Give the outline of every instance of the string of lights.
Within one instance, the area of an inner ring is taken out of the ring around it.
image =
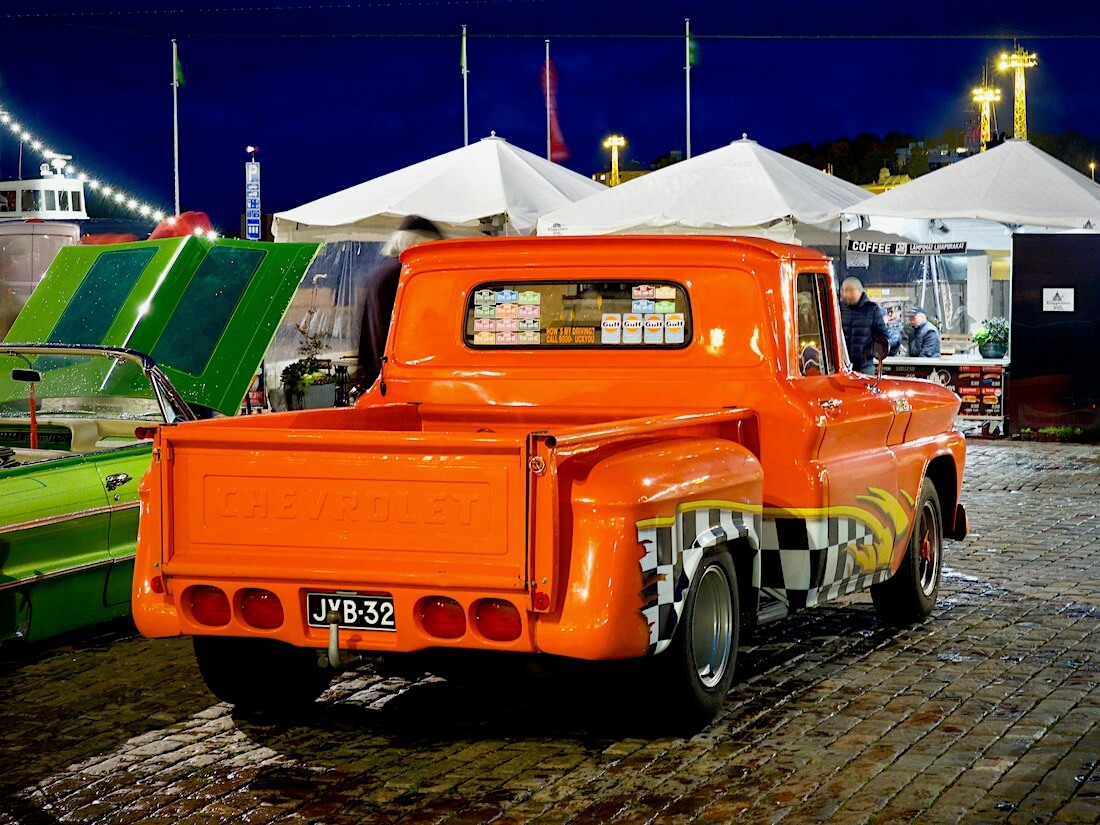
[[[0,103],[0,124],[7,128],[11,134],[23,144],[28,146],[43,158],[55,169],[56,173],[75,178],[83,182],[85,186],[116,204],[142,217],[157,221],[167,218],[174,219],[170,214],[151,205],[115,187],[92,176],[71,163],[71,156],[56,152],[43,141],[28,131]]]

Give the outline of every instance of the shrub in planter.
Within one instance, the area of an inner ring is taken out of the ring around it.
[[[972,334],[972,338],[979,347],[979,351],[983,357],[1003,357],[1007,350],[1009,334],[1009,328],[1007,320],[1003,317],[998,316],[983,320],[978,329]]]

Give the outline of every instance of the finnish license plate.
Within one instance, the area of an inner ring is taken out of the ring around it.
[[[339,628],[396,631],[393,600],[390,595],[369,595],[322,593],[309,592],[307,596],[308,625],[312,627],[329,627],[329,614],[334,611],[338,614],[337,620]]]

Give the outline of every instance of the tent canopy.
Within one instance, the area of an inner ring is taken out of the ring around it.
[[[738,233],[775,237],[790,233],[800,225],[820,227],[831,222],[834,234],[838,214],[867,197],[865,190],[744,138],[728,145],[634,179],[579,202],[564,206],[538,219],[539,235],[600,234],[640,232],[667,232]]]
[[[448,236],[531,233],[539,215],[602,190],[603,186],[579,174],[508,143],[496,135],[365,182],[274,216],[273,232],[277,241],[324,241],[347,240],[379,241],[387,238],[405,216],[416,214],[434,221]]]
[[[1067,229],[1100,229],[1100,184],[1023,140],[1010,140],[998,146],[927,174],[893,189],[865,200],[846,210],[849,214],[879,217],[921,219],[974,219],[1016,226],[1031,226]]]

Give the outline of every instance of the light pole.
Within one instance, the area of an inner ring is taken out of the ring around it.
[[[609,135],[603,143],[603,148],[611,148],[611,173],[609,182],[609,186],[614,187],[620,183],[620,177],[618,161],[619,148],[625,147],[625,138],[620,135]]]
[[[1092,160],[1089,164],[1090,172],[1091,177],[1093,182],[1095,182],[1095,176],[1096,162]]]
[[[1016,46],[1012,54],[1003,53],[998,63],[998,69],[1005,71],[1013,70],[1014,74],[1014,116],[1013,137],[1022,140],[1027,140],[1025,70],[1037,66],[1037,54],[1026,52],[1022,47]]]

